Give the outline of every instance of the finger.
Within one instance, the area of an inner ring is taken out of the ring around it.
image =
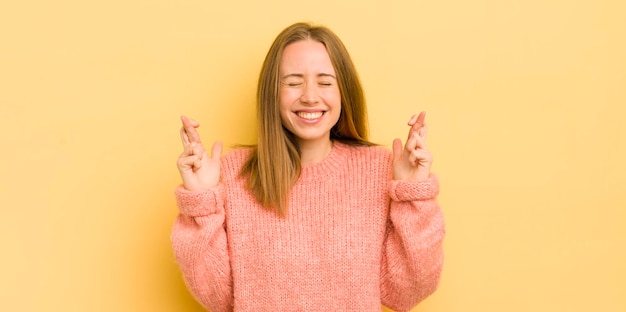
[[[180,117],[182,122],[182,126],[180,129],[180,133],[181,141],[183,144],[183,146],[187,146],[190,142],[189,136],[185,128],[190,125],[190,121],[189,120],[186,116],[183,115]]]
[[[418,132],[419,136],[423,139],[421,140],[425,140],[428,132],[428,126],[425,122],[424,125]]]
[[[193,156],[197,156],[194,159],[193,167],[194,171],[199,169],[202,167],[203,161],[205,158],[209,158],[203,145],[195,142],[193,142],[189,145],[192,149]]]
[[[427,112],[423,111],[418,115],[413,115],[409,121],[408,124],[410,126],[418,125],[419,126],[423,125],[424,123],[426,113]]]
[[[416,150],[411,153],[408,158],[410,163],[414,166],[423,165],[425,165],[432,162],[432,155],[428,150],[424,149],[419,149],[421,150]]]
[[[183,146],[187,146],[190,143],[189,138],[189,137],[186,132],[184,128],[185,127],[181,127],[179,133],[180,131],[181,142],[182,140]]]
[[[201,143],[201,140],[199,134],[196,129],[199,125],[200,124],[195,121],[190,119],[183,115],[182,117],[181,115],[181,120],[183,124],[183,127],[187,135],[190,142],[194,142]]]
[[[186,117],[188,116],[182,115],[181,114],[181,119],[184,125],[188,125],[195,128],[199,127],[199,123],[193,119]]]
[[[418,118],[411,118],[411,120],[409,123],[409,124],[411,127],[411,131],[419,131],[420,128],[424,126],[425,117],[426,113],[423,111],[416,117]],[[410,122],[413,121],[413,123]]]
[[[410,119],[407,124],[407,125],[412,126],[417,120],[417,115],[412,115]]]
[[[192,142],[196,142],[200,143],[201,141],[198,133],[196,129],[199,125],[200,124],[195,121],[191,119],[190,119],[183,115],[181,118],[183,125],[183,129],[184,129],[189,141]]]
[[[203,158],[207,157],[203,147],[195,142],[192,142],[186,146],[183,152],[179,157],[177,162],[179,169],[181,172],[190,170],[195,171],[202,167]]]
[[[201,160],[208,155],[207,154],[202,144],[196,143],[197,142],[192,142],[185,147],[183,152],[180,157],[185,157],[194,155],[199,157],[200,161]]]
[[[394,161],[401,159],[403,152],[402,150],[403,148],[401,140],[396,138],[393,142],[392,149],[393,153],[393,157]]]
[[[407,155],[404,157],[409,157],[417,148],[417,140],[414,138],[408,141],[407,142],[404,147],[404,153]]]
[[[424,149],[426,148],[425,137],[420,135],[417,135],[413,138],[415,139],[412,143],[414,144],[413,149]]]
[[[425,114],[424,110],[418,115],[414,115],[412,116],[407,124],[411,127],[409,130],[409,137],[408,135],[409,139],[414,131],[415,132],[419,135],[419,131],[424,124]]]
[[[199,155],[193,155],[185,156],[181,155],[181,156],[178,160],[178,165],[179,169],[181,172],[190,170],[195,171],[196,171],[202,167],[203,161],[201,156]]]
[[[203,163],[202,158],[203,157],[199,157],[194,160],[193,169],[195,171],[201,168]]]
[[[177,163],[179,168],[179,169],[183,170],[194,169],[196,163],[199,159],[199,155],[186,155],[182,154],[179,158]]]
[[[417,120],[417,115],[412,115],[412,116],[408,122],[406,124],[410,126],[409,131],[407,138],[407,142],[411,137],[413,129],[413,126]]]
[[[219,161],[221,157],[222,149],[223,147],[221,142],[219,141],[217,141],[213,144],[211,158],[215,161]]]
[[[199,155],[201,160],[206,154],[206,151],[201,143],[191,142],[191,144],[190,145],[193,151],[193,155]]]
[[[426,149],[425,138],[421,136],[414,132],[412,132],[413,135],[408,139],[406,143],[404,148],[406,153],[412,153],[417,150],[422,150]]]
[[[423,126],[425,124],[425,120],[426,112],[424,111],[422,111],[419,115],[416,122],[418,124],[421,126]]]
[[[184,157],[192,155],[194,155],[193,152],[193,146],[192,148],[191,144],[186,144],[188,145],[184,145],[184,147],[183,151],[180,155],[179,157]]]
[[[191,118],[189,118],[185,116],[185,118],[187,118],[189,122],[194,128],[198,128],[200,125],[197,121]]]

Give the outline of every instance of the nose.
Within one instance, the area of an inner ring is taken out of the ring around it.
[[[300,100],[302,103],[309,104],[313,104],[318,102],[319,98],[318,90],[317,89],[315,83],[305,83]]]

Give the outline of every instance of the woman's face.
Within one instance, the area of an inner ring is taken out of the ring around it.
[[[330,130],[338,122],[341,110],[341,97],[337,82],[337,78],[328,53],[324,45],[318,41],[310,40],[301,40],[286,46],[282,55],[280,66],[281,83],[279,97],[282,125],[295,135],[300,145],[304,144],[327,143],[330,139]]]

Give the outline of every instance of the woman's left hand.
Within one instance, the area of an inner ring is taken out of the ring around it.
[[[433,159],[431,154],[426,147],[425,142],[427,131],[427,127],[424,121],[425,117],[425,112],[421,112],[417,118],[414,114],[408,123],[410,127],[408,138],[403,148],[401,140],[396,138],[393,142],[393,165],[394,179],[401,180],[422,181],[428,179],[430,174],[430,169]]]

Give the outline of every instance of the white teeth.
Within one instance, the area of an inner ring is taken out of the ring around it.
[[[311,120],[319,118],[323,115],[323,112],[297,112],[297,115],[302,118],[309,120]]]

